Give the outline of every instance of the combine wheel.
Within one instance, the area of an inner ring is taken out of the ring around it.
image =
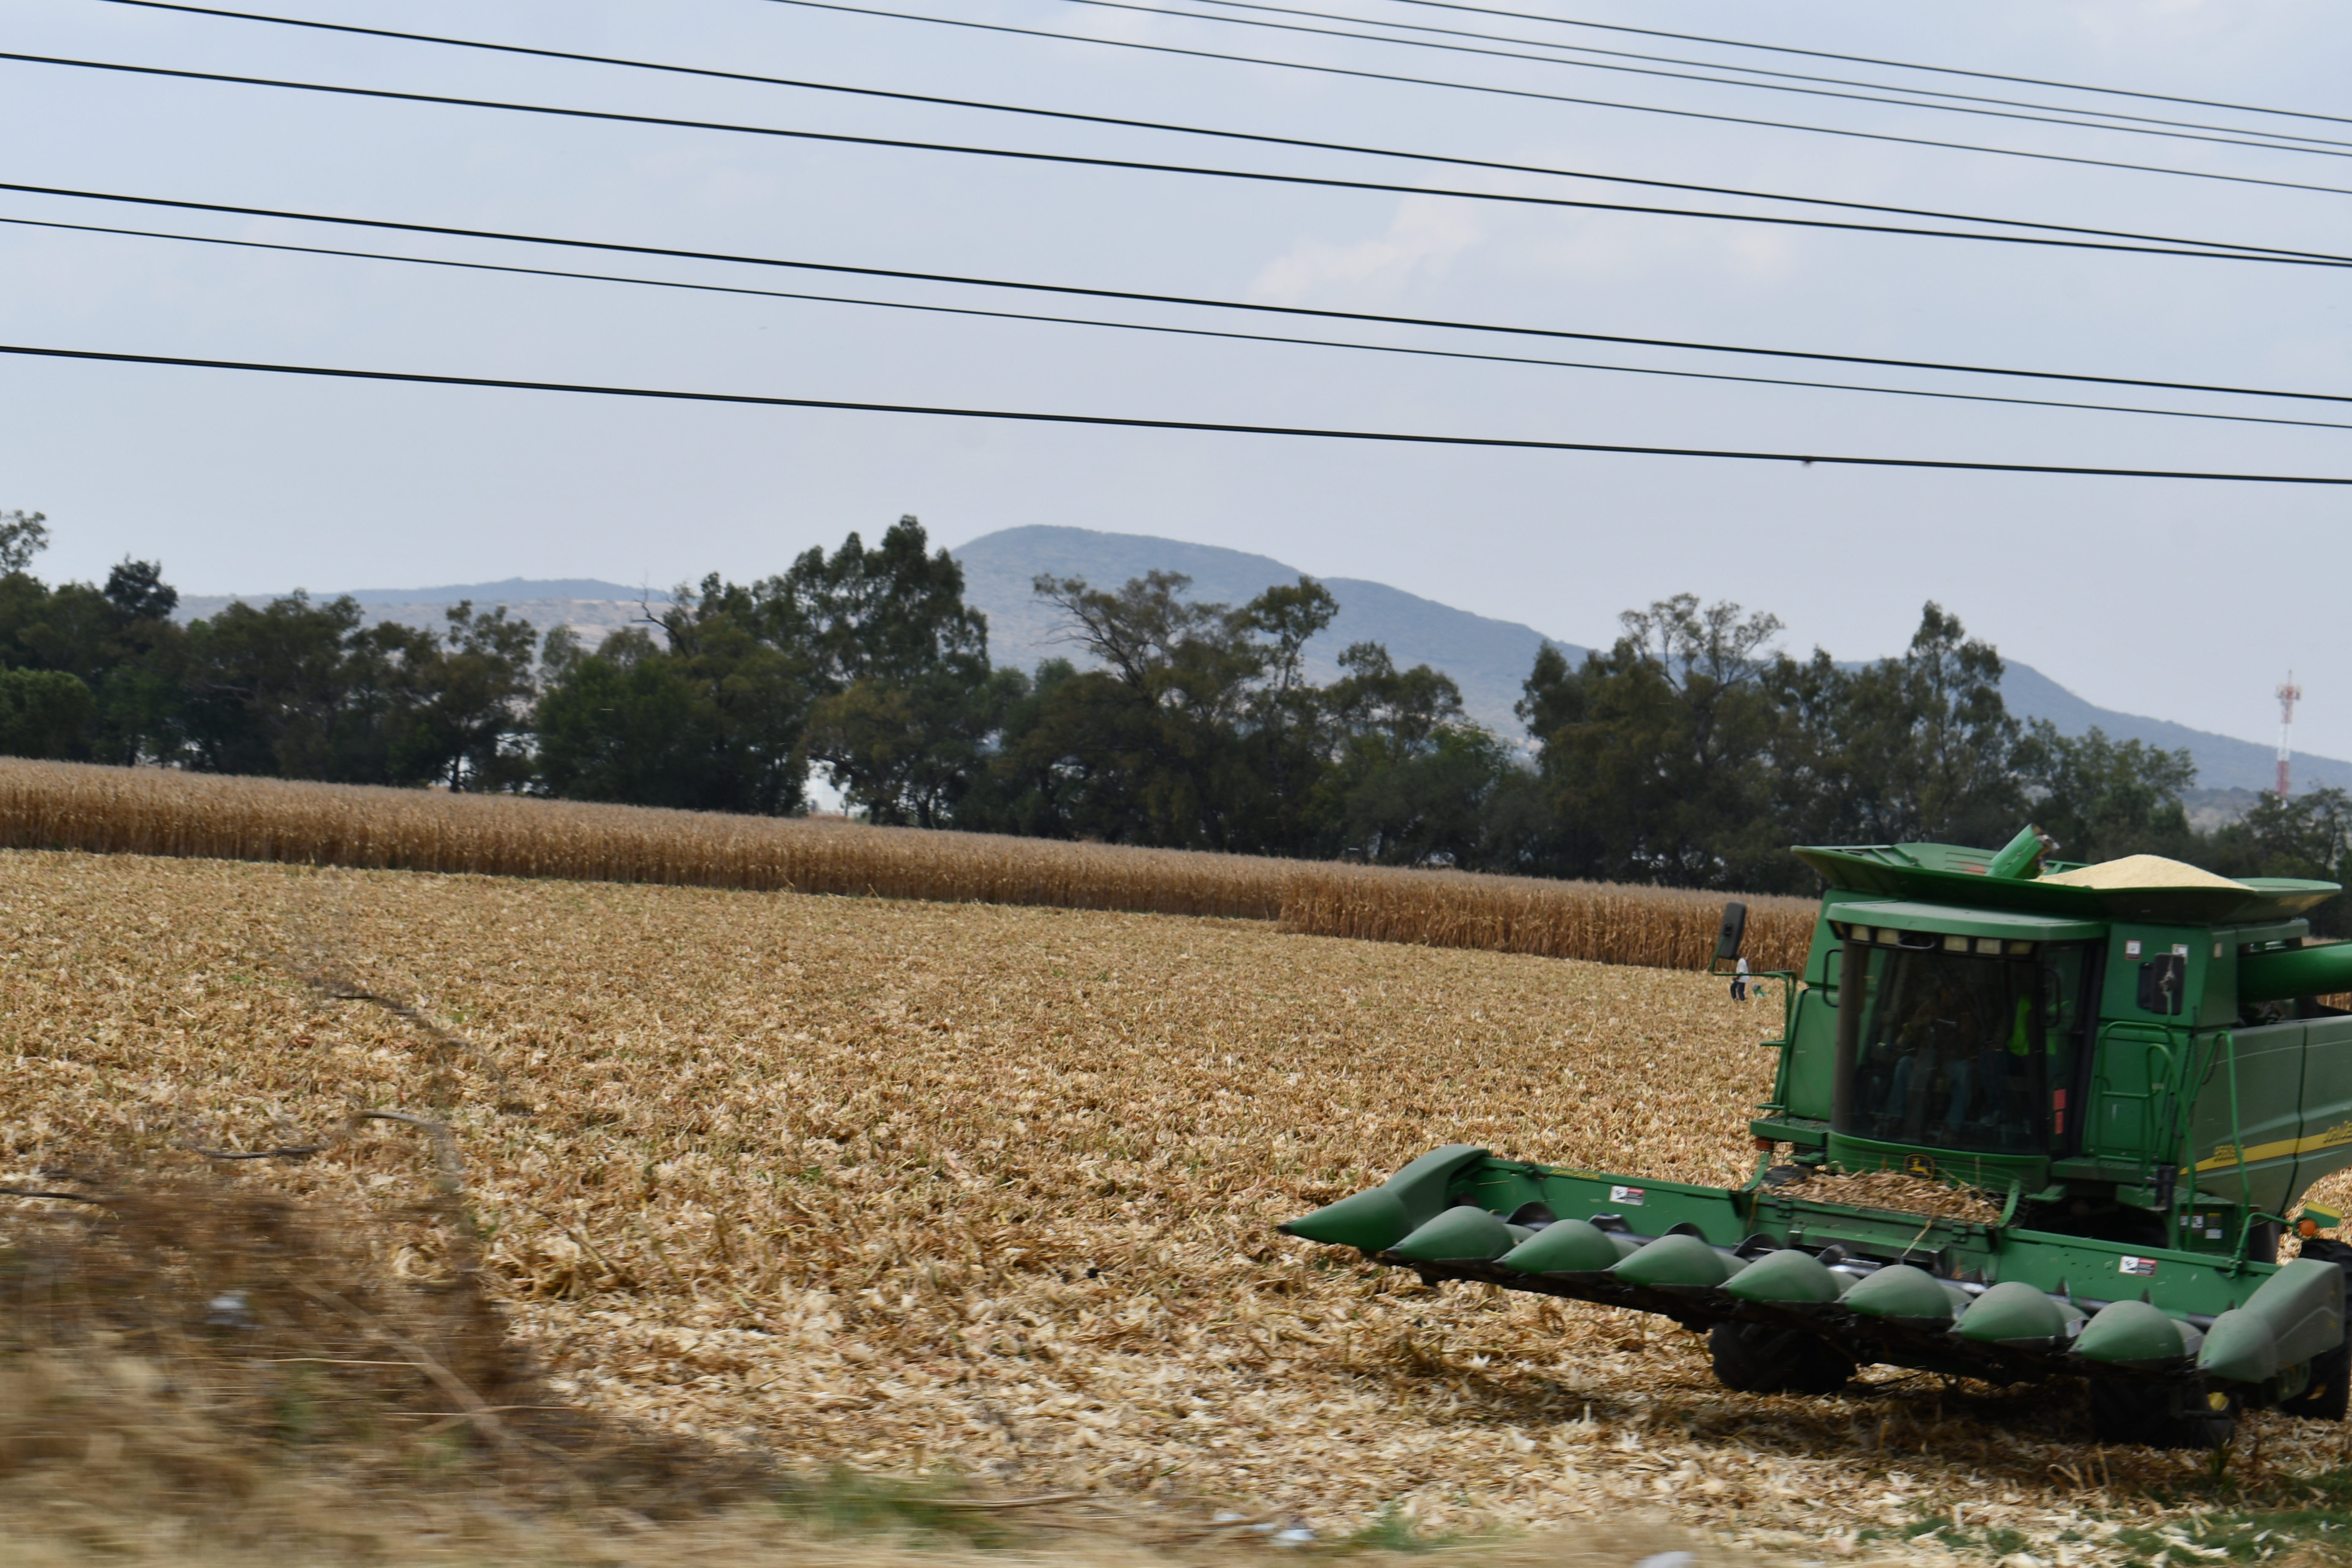
[[[2239,1396],[2216,1390],[2185,1389],[2105,1379],[2090,1381],[2091,1413],[2095,1434],[2101,1443],[2142,1444],[2158,1448],[2208,1449],[2226,1447],[2233,1436],[2240,1407]]]
[[[2278,1404],[2277,1408],[2284,1414],[2305,1419],[2343,1422],[2347,1417],[2347,1405],[2352,1404],[2352,1344],[2346,1344],[2315,1359],[2311,1365],[2310,1382],[2303,1393]]]
[[[1828,1342],[1801,1330],[1764,1323],[1725,1321],[1715,1325],[1709,1338],[1714,1373],[1724,1386],[1738,1392],[1824,1394],[1843,1386],[1856,1370],[1853,1361]]]

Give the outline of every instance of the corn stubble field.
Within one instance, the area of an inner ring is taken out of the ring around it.
[[[1131,1507],[1223,1508],[1307,1525],[1327,1542],[1382,1520],[1423,1532],[1570,1526],[1581,1533],[1651,1518],[1790,1558],[2033,1554],[2044,1564],[2150,1559],[2142,1530],[2178,1528],[2150,1498],[2194,1482],[2203,1461],[2134,1448],[2095,1451],[2073,1396],[1875,1373],[1849,1394],[1820,1400],[1732,1395],[1712,1383],[1701,1341],[1659,1320],[1371,1270],[1270,1230],[1449,1140],[1558,1163],[1729,1184],[1748,1173],[1743,1117],[1768,1087],[1777,1005],[1733,1006],[1717,981],[1691,973],[1291,934],[1261,921],[22,851],[0,855],[0,982],[7,1002],[0,1111],[9,1185],[97,1159],[202,1167],[184,1145],[247,1151],[319,1142],[355,1108],[449,1110],[494,1301],[562,1398],[652,1431],[781,1455],[794,1465],[910,1476],[944,1462],[1017,1495],[1080,1490]],[[390,1266],[426,1280],[450,1267],[415,1216],[434,1203],[432,1151],[411,1126],[370,1121],[308,1161],[220,1163],[204,1175],[237,1192],[285,1193],[352,1229],[413,1236]],[[2280,1489],[2334,1466],[2337,1431],[2260,1417],[2236,1473]],[[379,1006],[327,1000],[296,975],[325,968],[463,1037],[448,1045]]]

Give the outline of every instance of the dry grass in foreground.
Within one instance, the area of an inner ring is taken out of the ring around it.
[[[255,1568],[256,1563],[364,1563],[388,1568],[1260,1568],[1342,1554],[1349,1568],[1430,1568],[1431,1547],[1351,1543],[1334,1552],[1271,1549],[1251,1533],[1220,1530],[1206,1540],[1159,1546],[1129,1531],[1029,1523],[973,1536],[879,1521],[782,1519],[747,1512],[661,1522],[615,1516],[589,1521],[412,1497],[393,1511],[359,1509],[324,1492],[307,1500],[320,1530],[299,1537],[257,1528],[235,1544],[170,1531],[65,1533],[23,1534],[21,1520],[0,1520],[0,1561],[12,1568]],[[1628,1568],[1663,1552],[1686,1554],[1686,1568],[1770,1568],[1770,1560],[1666,1527],[1613,1522],[1567,1536],[1445,1542],[1442,1561],[1465,1568]]]
[[[426,1202],[364,1222],[205,1170],[48,1169],[43,1199],[18,1205],[0,1235],[0,1561],[10,1564],[335,1559],[403,1563],[824,1563],[847,1568],[971,1561],[1147,1565],[1258,1544],[1249,1526],[1108,1493],[981,1491],[948,1473],[897,1480],[791,1469],[761,1441],[726,1446],[632,1427],[582,1409],[551,1390],[481,1289],[479,1235],[455,1182],[434,1181]],[[1651,1552],[1701,1545],[1673,1528],[1635,1523],[1581,1545],[1580,1560],[1618,1568]],[[1485,1550],[1480,1568],[1507,1568],[1512,1554]]]
[[[1642,888],[1410,870],[855,825],[835,818],[769,818],[0,759],[0,846],[174,856],[1228,917],[1276,921],[1297,931],[1662,967],[1706,968],[1717,934],[1721,896]],[[1750,898],[1750,960],[1758,969],[1792,968],[1801,962],[1816,913],[1809,900]]]
[[[1372,1527],[1419,1533],[1569,1526],[1565,1551],[1593,1528],[1651,1521],[1801,1558],[2033,1552],[2045,1564],[2149,1561],[2134,1531],[2173,1528],[2227,1500],[2189,1457],[2093,1447],[2070,1385],[2005,1392],[1885,1372],[1830,1399],[1735,1396],[1713,1383],[1700,1342],[1657,1320],[1364,1269],[1268,1228],[1454,1138],[1546,1160],[1707,1181],[1746,1173],[1742,1118],[1766,1085],[1768,1017],[1698,975],[1285,935],[1264,923],[42,854],[0,856],[0,984],[7,1003],[0,1120],[13,1185],[89,1150],[261,1149],[315,1142],[352,1109],[449,1101],[484,1243],[484,1285],[565,1403],[719,1451],[767,1449],[801,1470],[917,1476],[943,1462],[1010,1492],[1083,1491],[1121,1506],[1228,1509],[1309,1525],[1325,1542]],[[406,1128],[373,1122],[305,1162],[244,1161],[218,1179],[399,1228],[432,1194],[432,1160]],[[2229,1481],[2285,1496],[2336,1464],[2335,1427],[2258,1417]],[[418,1003],[465,1039],[446,1049],[380,1007],[323,1003],[288,973],[321,948],[348,960],[353,984]],[[388,1266],[427,1284],[450,1276],[446,1250],[419,1242]]]
[[[902,1559],[910,1536],[925,1550],[1038,1545],[1076,1536],[1097,1552],[1147,1561],[1156,1544],[1218,1536],[1205,1513],[1149,1515],[1079,1491],[1024,1498],[979,1492],[949,1473],[897,1481],[793,1470],[758,1441],[721,1446],[610,1419],[553,1390],[484,1289],[482,1234],[465,1194],[463,1163],[442,1123],[406,1112],[363,1111],[283,1160],[327,1152],[372,1122],[405,1126],[430,1141],[434,1173],[418,1202],[357,1217],[203,1167],[237,1155],[184,1148],[165,1164],[44,1165],[39,1186],[0,1186],[18,1201],[0,1234],[0,1558],[14,1563],[302,1554],[403,1561],[806,1561],[813,1544],[844,1563]]]
[[[553,1395],[485,1290],[478,1240],[453,1185],[436,1181],[415,1209],[355,1225],[257,1183],[224,1183],[183,1157],[179,1172],[49,1165],[8,1190],[20,1198],[0,1237],[0,1508],[10,1519],[9,1559],[30,1535],[98,1551],[131,1550],[165,1520],[218,1540],[254,1539],[300,1526],[317,1546],[365,1545],[381,1535],[317,1505],[328,1496],[362,1510],[461,1489],[515,1510],[679,1519],[793,1497],[795,1480],[751,1452],[628,1428]]]

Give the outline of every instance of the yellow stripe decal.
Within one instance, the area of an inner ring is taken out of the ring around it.
[[[2246,1148],[2242,1159],[2248,1163],[2312,1152],[2352,1144],[2352,1121],[2338,1123],[2322,1132],[2296,1139],[2283,1140]],[[2232,1144],[2217,1145],[2213,1154],[2193,1167],[2199,1173],[2234,1168],[2240,1158],[2240,1152]]]

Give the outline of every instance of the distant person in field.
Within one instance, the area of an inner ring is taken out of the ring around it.
[[[1748,959],[1743,955],[1738,958],[1729,988],[1730,998],[1737,1002],[1743,1002],[1748,999],[1748,981],[1750,971]]]

